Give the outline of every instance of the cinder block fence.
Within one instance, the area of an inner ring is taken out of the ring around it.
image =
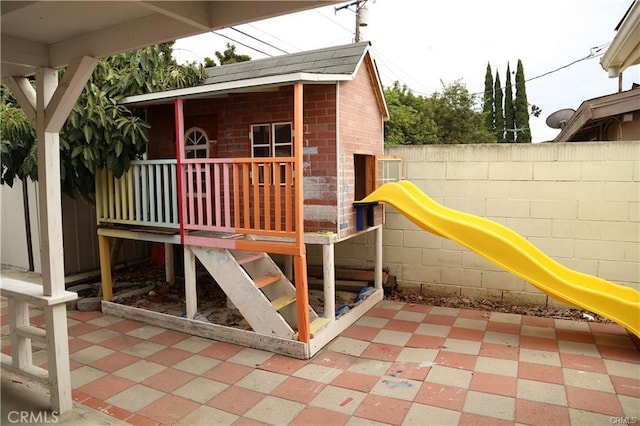
[[[448,207],[487,218],[507,226],[530,241],[552,258],[567,267],[640,290],[640,142],[596,142],[574,143],[438,145],[388,147],[386,153],[404,158],[405,176],[438,202]],[[387,206],[384,230],[384,264],[398,280],[401,286],[421,290],[426,294],[450,294],[536,304],[557,303],[532,286],[455,243],[428,233],[414,225],[392,207]],[[366,235],[336,245],[336,259],[344,266],[371,266],[374,258],[373,236]],[[321,255],[310,246],[310,262],[321,263]]]

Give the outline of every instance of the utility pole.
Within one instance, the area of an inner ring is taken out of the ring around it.
[[[355,27],[355,41],[356,43],[360,41],[360,27],[368,26],[368,11],[365,6],[368,0],[357,0],[346,5],[339,7],[335,8],[335,13],[340,10],[345,9],[350,9],[351,6],[355,6],[355,14],[356,18]]]

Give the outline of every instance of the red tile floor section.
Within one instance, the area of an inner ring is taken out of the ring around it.
[[[526,424],[537,425],[634,423],[640,418],[640,353],[633,340],[621,326],[397,303],[384,300],[312,359],[304,361],[262,351],[196,337],[129,320],[106,316],[98,312],[68,312],[73,400],[133,425],[286,424],[303,425],[382,424]],[[9,352],[6,301],[2,301],[3,352]],[[34,360],[44,363],[47,355],[41,350],[34,353]],[[42,317],[40,312],[32,308],[34,323]]]

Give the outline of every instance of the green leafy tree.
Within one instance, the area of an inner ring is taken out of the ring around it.
[[[192,64],[183,66],[176,63],[172,56],[172,42],[141,49],[100,60],[79,99],[72,109],[60,135],[61,174],[63,191],[71,196],[80,195],[91,199],[94,191],[94,176],[97,169],[107,167],[117,176],[121,176],[128,168],[131,161],[140,157],[146,148],[148,126],[142,116],[117,103],[121,98],[132,95],[192,86],[202,82],[205,76],[203,68]],[[24,114],[11,97],[3,94],[1,109],[2,140],[2,179],[11,186],[15,177],[37,179],[36,137]]]
[[[522,62],[519,58],[517,65],[516,80],[515,115],[516,137],[516,143],[531,143],[532,140],[529,125],[529,108],[527,100],[525,78]]]
[[[442,91],[427,97],[413,95],[406,86],[401,86],[397,81],[393,87],[385,90],[385,98],[390,111],[390,120],[385,123],[385,141],[386,145],[409,144],[431,144],[482,143],[495,142],[495,133],[486,129],[483,113],[474,109],[477,100],[469,92],[460,80],[448,85],[443,84]]]
[[[485,116],[485,121],[487,129],[491,131],[495,131],[495,122],[494,91],[493,78],[490,64],[488,62],[486,71],[483,101],[483,113]]]
[[[496,69],[496,73],[494,89],[495,120],[494,120],[497,143],[505,142],[505,138],[504,134],[505,124],[503,106],[503,93],[500,81],[500,77],[498,72]]]
[[[240,54],[236,54],[236,46],[230,43],[226,43],[226,49],[222,52],[216,50],[215,55],[221,65],[230,64],[240,62],[250,61],[251,59],[250,55]],[[204,57],[204,66],[208,68],[210,67],[214,67],[218,65],[215,60],[209,57]]]
[[[505,127],[505,142],[515,142],[515,112],[514,108],[513,99],[511,79],[511,73],[509,63],[507,66],[505,88],[504,105]]]
[[[400,86],[399,82],[395,81],[393,87],[385,89],[385,97],[390,113],[391,119],[385,123],[385,144],[390,145],[417,144],[432,144],[437,143],[437,126],[430,111],[424,107],[424,98],[414,96],[412,92],[408,89],[406,85]]]

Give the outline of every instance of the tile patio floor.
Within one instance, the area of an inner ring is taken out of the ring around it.
[[[550,319],[383,301],[312,359],[305,361],[171,331],[135,321],[106,316],[99,312],[68,311],[69,340],[74,401],[133,425],[168,425],[267,424],[280,425],[471,424],[608,425],[640,418],[640,352],[624,329],[616,325]],[[2,351],[9,353],[6,301],[2,300]],[[42,324],[44,320],[41,312],[32,308],[32,324]],[[34,363],[47,361],[45,351],[34,352]]]

